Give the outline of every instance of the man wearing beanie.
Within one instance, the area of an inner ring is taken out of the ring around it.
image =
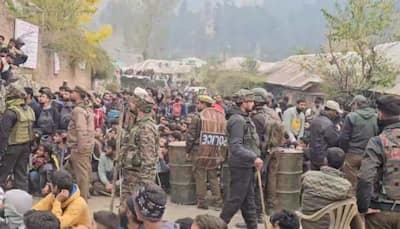
[[[366,147],[358,176],[359,181],[357,188],[357,201],[359,212],[365,216],[366,229],[388,229],[400,227],[400,186],[399,182],[400,172],[400,96],[387,95],[379,98],[376,103],[378,110],[378,127],[381,132],[379,136],[373,137],[370,139]]]
[[[345,163],[343,167],[343,171],[347,179],[352,183],[353,191],[355,191],[357,184],[357,175],[360,168],[365,148],[370,138],[375,136],[378,134],[377,117],[376,111],[370,107],[367,98],[361,95],[356,95],[351,102],[352,112],[346,116],[343,127],[340,134],[339,141],[339,147],[345,151],[346,155]]]
[[[8,191],[4,194],[4,220],[8,226],[12,229],[20,229],[24,228],[24,214],[29,211],[32,207],[33,199],[31,195],[25,191],[17,189],[13,189]],[[1,217],[0,220],[1,222]]]
[[[138,221],[141,221],[143,223],[144,229],[176,229],[180,227],[176,224],[161,220],[165,212],[167,201],[167,196],[162,188],[153,183],[149,183],[144,186],[140,187],[133,199],[133,205]]]

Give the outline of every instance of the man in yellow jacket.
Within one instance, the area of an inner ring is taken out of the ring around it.
[[[52,178],[51,189],[52,193],[49,194],[35,205],[33,207],[34,210],[39,210],[50,211],[60,220],[61,224],[61,229],[65,228],[69,228],[74,226],[81,225],[89,227],[91,224],[90,219],[90,215],[88,206],[86,202],[80,195],[80,191],[78,186],[72,182],[72,176],[68,172],[64,171],[55,171]]]

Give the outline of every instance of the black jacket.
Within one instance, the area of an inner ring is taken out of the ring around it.
[[[321,114],[312,121],[310,129],[310,159],[313,163],[322,165],[326,154],[326,150],[330,147],[334,147],[338,145],[339,133],[333,121],[327,117],[326,112],[322,111]]]
[[[251,120],[248,114],[243,112],[235,105],[229,112],[228,117],[230,117],[227,123],[228,143],[230,154],[229,163],[230,167],[253,168],[255,159],[259,156],[258,141],[258,137],[254,125]]]

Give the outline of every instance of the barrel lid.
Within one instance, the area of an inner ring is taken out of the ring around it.
[[[186,146],[186,142],[184,141],[178,141],[176,142],[172,142],[168,144],[169,146],[176,147],[182,147]]]
[[[303,150],[290,148],[283,148],[282,152],[285,153],[293,153],[297,154],[295,153],[299,154],[302,154],[303,152]]]

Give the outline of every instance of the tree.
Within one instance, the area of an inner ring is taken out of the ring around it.
[[[255,61],[255,59],[251,57],[247,57],[245,61],[241,64],[241,66],[246,72],[254,74],[257,72],[259,65],[257,61],[256,59]]]
[[[125,42],[125,46],[141,54],[144,59],[153,58],[159,56],[167,40],[166,36],[168,28],[168,24],[167,24],[170,14],[176,7],[179,0],[122,0],[118,1],[110,1],[108,8],[114,12],[118,12],[117,16],[112,14],[105,16],[106,20],[112,21],[113,23],[124,38]]]
[[[318,66],[324,77],[324,89],[332,97],[337,97],[347,98],[357,93],[362,93],[368,95],[370,91],[383,87],[388,87],[392,85],[399,71],[395,67],[376,46],[381,43],[393,41],[395,37],[394,29],[397,13],[394,0],[349,0],[346,6],[336,5],[337,12],[334,14],[322,9],[322,12],[326,20],[328,29],[327,40],[328,44],[326,50],[328,54],[322,56],[323,62],[321,66]]]
[[[91,22],[92,18],[97,11],[97,6],[100,0],[76,0],[72,1],[58,0],[20,0],[16,2],[21,5],[17,8],[12,4],[12,0],[8,3],[16,16],[21,16],[31,22],[41,26],[41,39],[42,47],[59,53],[69,58],[71,65],[84,62],[88,65],[94,75],[112,75],[113,70],[110,59],[105,51],[100,48],[100,43],[112,34],[112,27],[109,25],[103,25],[96,31],[91,31],[87,29],[87,25]]]

